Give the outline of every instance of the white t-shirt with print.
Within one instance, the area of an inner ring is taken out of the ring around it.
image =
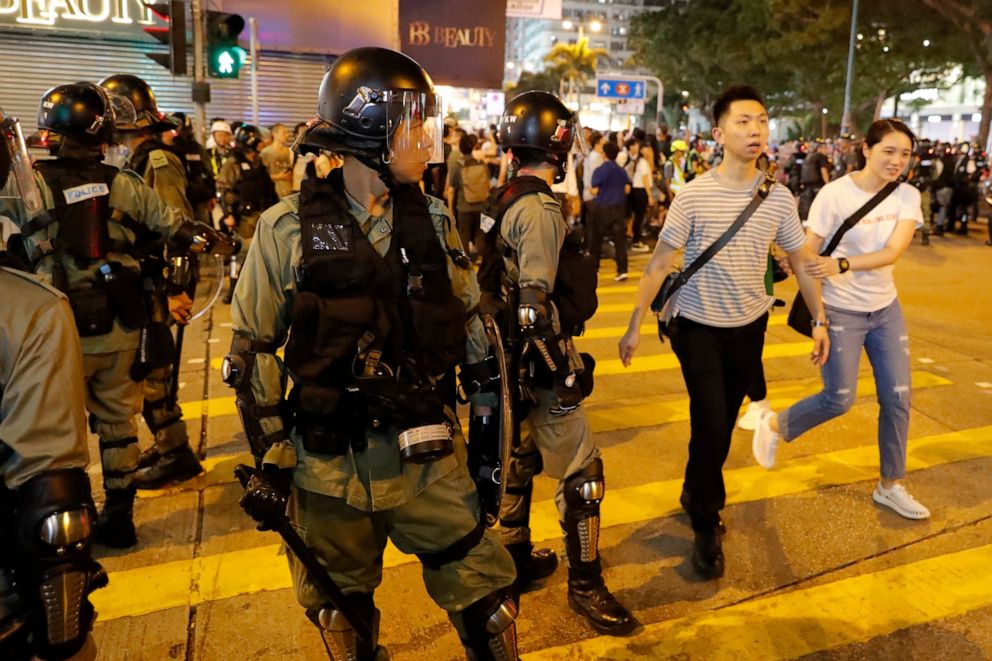
[[[914,220],[918,229],[923,223],[920,192],[910,184],[902,183],[888,196],[847,232],[831,255],[835,258],[856,256],[879,251],[885,247],[900,220]],[[860,312],[872,312],[885,308],[896,299],[897,293],[893,277],[894,264],[864,271],[851,271],[824,279],[823,302],[830,307]],[[825,185],[813,201],[809,213],[807,228],[825,239],[823,245],[827,245],[839,226],[875,195],[858,187],[849,174]]]

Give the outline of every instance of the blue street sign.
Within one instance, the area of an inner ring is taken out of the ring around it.
[[[646,80],[634,77],[617,78],[611,77],[597,77],[596,82],[596,91],[598,97],[606,99],[631,100],[644,100],[646,96]]]

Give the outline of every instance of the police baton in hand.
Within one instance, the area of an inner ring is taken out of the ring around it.
[[[240,463],[233,472],[246,492],[240,503],[248,514],[265,529],[271,529],[278,533],[288,547],[304,567],[310,580],[330,603],[333,608],[343,614],[361,642],[361,647],[366,647],[374,640],[370,624],[358,614],[322,566],[316,556],[294,529],[285,513],[285,496],[279,499],[275,485],[268,483],[264,472]]]

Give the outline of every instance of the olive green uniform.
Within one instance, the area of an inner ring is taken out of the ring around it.
[[[59,291],[43,283],[40,277],[0,266],[0,287],[5,301],[0,307],[0,455],[0,490],[16,490],[33,478],[48,472],[75,468],[85,470],[89,460],[87,449],[80,342],[66,297]],[[5,572],[0,566],[0,623],[11,623],[24,610]],[[94,659],[95,649],[91,640],[73,659]]]
[[[131,380],[129,373],[139,342],[140,330],[126,330],[115,317],[112,330],[106,334],[80,338],[83,356],[86,408],[91,413],[90,427],[100,438],[105,489],[122,489],[129,486],[138,462],[136,413],[140,412],[142,399],[141,384]],[[182,222],[148,186],[133,171],[122,170],[113,180],[109,193],[109,206],[167,237],[171,236]],[[71,257],[56,252],[42,256],[34,270],[50,281],[58,263],[65,270],[69,290],[86,289],[96,285],[98,267],[108,261],[119,262],[123,268],[136,272],[140,270],[137,260],[130,254],[111,251],[103,259],[81,264]],[[45,241],[53,241],[59,233],[56,222],[24,239],[29,251],[37,250]],[[115,244],[134,244],[135,234],[122,223],[111,220],[107,223],[110,237]],[[0,212],[13,218],[21,227],[28,221],[23,206],[8,199]],[[40,174],[35,174],[46,208],[54,208],[53,193]]]
[[[371,594],[381,581],[382,552],[388,538],[404,553],[434,553],[447,548],[473,531],[479,523],[477,495],[465,465],[465,445],[454,411],[445,411],[455,430],[455,452],[433,463],[418,465],[401,463],[397,429],[366,430],[367,449],[357,452],[353,449],[338,457],[308,454],[295,432],[290,442],[277,443],[266,453],[265,462],[294,469],[290,516],[302,536],[329,569],[329,574],[345,593],[362,592]],[[297,213],[298,195],[290,195],[260,217],[253,245],[247,256],[232,305],[234,328],[255,340],[282,345],[286,340],[301,267],[300,222]],[[492,533],[486,532],[481,542],[459,560],[424,570],[425,583],[433,599],[448,612],[458,612],[485,596],[513,583],[513,563]],[[250,381],[258,407],[272,406],[280,401],[285,386],[284,369],[276,355],[258,353]],[[392,222],[389,207],[383,217],[373,217],[352,200],[351,211],[378,254],[385,255],[391,242]],[[479,301],[478,286],[471,272],[459,269],[449,262],[448,271],[455,294],[472,310]],[[454,224],[440,200],[429,198],[431,217],[441,243],[455,247],[460,245]],[[309,610],[325,604],[298,562],[290,555],[290,563],[299,602]],[[467,364],[483,360],[488,348],[480,321],[474,315],[468,325]],[[262,431],[269,435],[283,427],[279,416],[261,419]]]
[[[173,372],[178,366],[171,364],[151,371],[143,382],[144,413],[146,421],[154,431],[155,445],[159,453],[166,453],[189,443],[187,428],[178,403],[165,403],[169,393],[169,385]],[[143,176],[145,181],[178,218],[194,221],[194,213],[187,196],[188,179],[185,168],[177,155],[164,149],[155,149],[149,152]],[[162,422],[175,421],[162,427]]]
[[[591,436],[584,410],[580,407],[564,415],[553,415],[549,412],[556,400],[553,391],[542,388],[534,388],[537,399],[523,423],[526,431],[506,473],[507,494],[502,499],[499,517],[500,521],[526,521],[530,502],[520,492],[531,480],[541,464],[546,475],[560,481],[555,496],[560,520],[565,521],[564,479],[578,473],[599,457],[599,452]],[[568,232],[559,201],[544,193],[522,196],[507,211],[500,225],[501,238],[515,255],[504,259],[508,278],[519,287],[534,287],[551,293],[557,273],[559,254]],[[497,529],[505,544],[526,543],[530,541],[530,530],[527,525],[513,526],[498,525]],[[567,343],[569,364],[573,370],[582,370],[583,363],[570,338]],[[553,331],[561,333],[557,310],[552,310]]]

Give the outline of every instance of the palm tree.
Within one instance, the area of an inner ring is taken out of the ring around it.
[[[597,63],[600,58],[611,60],[608,51],[602,48],[589,48],[589,38],[581,35],[575,44],[557,43],[543,59],[561,72],[561,81],[559,85],[560,96],[564,96],[564,82],[568,81],[568,94],[575,93],[577,103],[581,105],[581,88],[588,80],[589,76],[595,74]]]

